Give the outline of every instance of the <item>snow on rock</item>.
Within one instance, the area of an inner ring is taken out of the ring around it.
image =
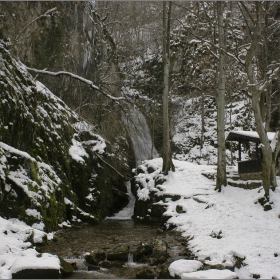
[[[203,265],[200,261],[194,260],[188,260],[180,259],[182,260],[177,260],[171,263],[168,269],[171,276],[175,277],[175,275],[180,276],[184,273],[187,273],[194,272],[201,268]]]
[[[205,270],[194,272],[188,273],[184,273],[181,275],[181,279],[238,279],[238,274],[227,269],[223,270],[211,269],[207,270]]]
[[[215,171],[216,166],[199,165],[183,161],[173,160],[175,167],[175,172],[171,172],[165,177],[165,181],[153,186],[154,197],[159,196],[159,202],[154,203],[164,205],[165,209],[164,215],[170,217],[166,223],[166,227],[175,226],[176,230],[181,232],[183,236],[188,238],[188,247],[199,261],[208,266],[225,268],[232,267],[240,278],[252,278],[255,274],[263,278],[280,278],[280,270],[279,261],[280,251],[279,247],[280,241],[279,231],[280,227],[280,180],[277,176],[277,186],[275,192],[270,191],[270,197],[272,209],[264,212],[263,206],[257,201],[265,195],[262,187],[250,190],[228,186],[224,187],[220,193],[215,191],[215,183],[201,174]],[[161,159],[153,159],[145,162],[136,169],[140,171],[135,177],[135,182],[142,188],[142,192],[146,191],[148,200],[152,186],[148,183],[156,178],[161,171],[162,165]],[[175,199],[170,199],[167,195],[176,195],[180,195]],[[184,211],[177,212],[177,206],[181,207]],[[209,278],[215,278],[219,276],[209,274]],[[222,274],[220,278],[226,278]],[[152,173],[147,172],[153,169]]]
[[[89,157],[89,156],[83,147],[82,143],[79,142],[74,139],[72,139],[72,145],[69,150],[69,153],[72,158],[78,162],[84,163],[86,161],[82,158],[85,157]]]
[[[33,228],[27,225],[23,222],[17,219],[13,219],[7,220],[0,217],[0,279],[7,279],[12,278],[12,274],[24,269],[29,268],[37,268],[46,269],[50,268],[55,269],[60,269],[60,263],[59,259],[55,256],[48,254],[43,254],[40,256],[38,252],[30,246],[33,245],[28,241],[33,239],[33,242],[38,243],[42,243],[44,238],[46,238],[46,233],[42,231]]]
[[[30,269],[51,269],[60,270],[60,261],[58,257],[47,253],[43,253],[40,257],[29,255],[25,256],[17,257],[13,263],[11,269],[10,269],[12,274],[16,273],[23,270]]]

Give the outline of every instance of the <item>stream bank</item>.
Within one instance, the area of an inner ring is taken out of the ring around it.
[[[172,278],[169,273],[168,268],[171,262],[183,258],[193,259],[193,257],[187,249],[187,240],[181,236],[178,232],[163,230],[157,222],[149,225],[138,222],[132,219],[135,202],[135,198],[131,191],[130,183],[127,183],[127,192],[129,196],[129,205],[112,217],[108,217],[99,224],[95,225],[83,224],[58,231],[55,235],[53,240],[49,242],[41,248],[40,252],[47,252],[59,256],[74,266],[75,270],[72,274],[65,276],[65,278],[105,279],[112,278],[132,279],[139,278],[143,279],[152,278]]]
[[[74,228],[64,229],[57,232],[53,240],[40,249],[42,252],[46,252],[58,255],[74,266],[75,270],[73,274],[65,277],[68,278],[82,278],[93,279],[116,278],[130,279],[141,278],[172,278],[167,274],[169,264],[175,260],[183,258],[191,258],[186,249],[186,240],[181,237],[179,233],[171,231],[163,231],[156,225],[146,225],[131,220],[124,220],[108,219],[97,225],[84,225]]]

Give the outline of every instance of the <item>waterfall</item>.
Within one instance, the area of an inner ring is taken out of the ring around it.
[[[158,153],[153,145],[153,141],[151,135],[147,122],[143,114],[133,106],[131,105],[129,108],[126,121],[128,127],[129,135],[132,141],[135,158],[136,166],[140,165],[143,160],[160,157]],[[153,146],[153,151],[151,150]]]
[[[133,263],[133,254],[131,253],[128,254],[128,259],[127,263],[129,264]]]
[[[119,212],[117,213],[112,217],[106,217],[106,219],[124,220],[132,219],[130,218],[133,216],[134,212],[135,198],[131,191],[131,185],[129,181],[127,182],[126,183],[127,189],[127,193],[129,197],[129,201],[128,205]]]

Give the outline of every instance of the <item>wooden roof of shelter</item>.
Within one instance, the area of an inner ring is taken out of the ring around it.
[[[226,139],[226,141],[234,141],[245,140],[255,142],[259,142],[259,136],[257,132],[255,131],[230,131]],[[267,134],[269,141],[272,141],[275,135],[275,132],[268,132]]]

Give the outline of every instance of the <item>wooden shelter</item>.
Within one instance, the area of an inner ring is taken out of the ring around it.
[[[259,147],[260,141],[258,133],[254,131],[231,131],[228,135],[226,139],[226,141],[238,141],[239,158],[238,163],[238,171],[239,175],[251,174],[256,173],[261,174],[262,170],[262,165],[261,161],[262,155],[261,149]],[[243,160],[242,162],[241,153],[241,144],[244,143],[249,143],[247,142],[251,142],[255,143],[256,151],[255,156],[256,157],[249,160]],[[268,132],[267,135],[270,142],[274,138],[275,134],[274,132]],[[279,169],[279,162],[280,158],[278,154],[277,166]]]

